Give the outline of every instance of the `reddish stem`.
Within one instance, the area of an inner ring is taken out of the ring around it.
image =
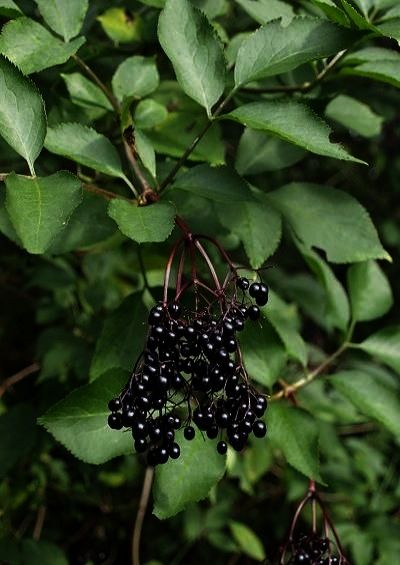
[[[180,246],[185,239],[185,237],[181,237],[175,244],[168,259],[165,272],[164,281],[164,285],[163,302],[164,306],[168,303],[168,289],[171,272],[172,266],[177,252]]]
[[[203,235],[197,235],[197,234],[193,236],[197,239],[204,239],[211,242],[214,246],[216,246],[220,253],[227,263],[232,271],[236,272],[236,268],[231,260],[229,256],[217,240],[209,236]]]

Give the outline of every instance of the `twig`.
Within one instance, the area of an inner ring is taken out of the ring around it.
[[[84,183],[86,184],[82,184],[83,188],[88,191],[94,193],[103,197],[108,200],[116,199],[122,199],[127,201],[132,202],[132,200],[123,196],[101,188],[91,183]]]
[[[42,531],[46,515],[47,510],[46,506],[42,505],[38,508],[37,516],[32,536],[35,541],[39,541],[41,536]]]
[[[148,504],[152,487],[154,476],[154,467],[147,467],[144,478],[142,491],[138,511],[136,517],[133,533],[132,544],[132,565],[140,565],[140,545],[141,535],[144,519]]]
[[[120,114],[120,105],[118,101],[113,94],[102,81],[97,75],[78,55],[75,54],[71,56],[75,61],[85,72],[97,85],[103,92],[109,101],[116,112]]]
[[[0,399],[4,395],[7,390],[14,385],[32,374],[36,372],[40,369],[40,365],[35,362],[5,380],[0,387]]]

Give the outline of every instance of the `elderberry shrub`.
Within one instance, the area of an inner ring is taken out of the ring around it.
[[[302,535],[296,540],[292,541],[291,547],[292,553],[290,559],[285,563],[292,565],[343,565],[347,564],[347,560],[342,557],[335,556],[334,545],[328,538],[318,536],[317,534],[313,534],[309,535]]]
[[[244,448],[250,435],[260,438],[266,436],[266,426],[262,418],[267,407],[266,397],[258,392],[249,382],[247,373],[242,361],[236,335],[243,330],[246,323],[258,320],[260,316],[259,306],[265,305],[268,299],[268,288],[262,283],[251,283],[246,279],[233,275],[225,289],[224,299],[200,308],[198,303],[195,311],[185,310],[179,300],[160,303],[151,309],[148,319],[149,329],[145,347],[137,362],[132,375],[119,397],[110,400],[108,423],[113,430],[131,429],[136,453],[147,453],[147,464],[153,466],[166,463],[169,458],[176,459],[180,457],[180,448],[175,437],[176,431],[184,427],[183,437],[190,442],[198,432],[210,439],[220,438],[217,444],[217,453],[226,454],[228,442],[237,452]],[[184,420],[177,414],[186,409]]]

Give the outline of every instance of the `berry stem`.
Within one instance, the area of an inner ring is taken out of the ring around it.
[[[5,380],[0,387],[0,399],[7,391],[7,390],[17,383],[34,373],[40,370],[39,364],[35,362]]]
[[[154,467],[147,467],[145,472],[141,496],[134,526],[132,542],[132,565],[140,565],[140,545],[142,529],[151,491],[154,478]]]

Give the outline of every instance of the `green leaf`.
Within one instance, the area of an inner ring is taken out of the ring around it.
[[[120,306],[113,312],[109,316],[106,320],[99,338],[97,342],[90,369],[90,379],[93,381],[108,371],[115,369],[119,369],[130,371],[133,369],[134,364],[142,351],[146,333],[147,312],[140,293],[134,293],[123,300]]]
[[[324,287],[326,295],[326,302],[324,316],[328,324],[343,330],[347,328],[350,316],[349,302],[345,290],[328,265],[316,252],[296,241],[297,246],[311,269],[316,275]]]
[[[109,215],[117,224],[121,232],[126,236],[139,243],[156,242],[161,242],[166,240],[172,232],[174,225],[174,220],[176,212],[175,207],[168,202],[159,202],[155,204],[147,206],[136,206],[129,202],[121,199],[115,199],[110,202],[108,211]]]
[[[331,129],[326,122],[314,114],[310,108],[304,104],[291,99],[280,99],[259,102],[255,102],[243,105],[222,117],[234,120],[250,128],[267,132],[316,154],[359,163],[364,163],[352,156],[339,144],[330,142]]]
[[[281,18],[283,26],[288,25],[294,16],[293,8],[288,4],[280,0],[235,0],[254,20],[261,24],[264,24],[274,19]]]
[[[17,6],[13,0],[0,0],[0,16],[2,16],[8,18],[17,18],[22,16],[23,14],[19,7]]]
[[[260,28],[248,38],[244,40],[238,52],[235,69],[235,87],[240,87],[249,82],[269,77],[290,71],[307,62],[333,55],[352,44],[355,37],[353,33],[329,21],[308,17],[295,17],[284,29],[280,21],[273,21]]]
[[[234,539],[242,552],[257,561],[265,561],[265,551],[262,543],[253,531],[244,524],[234,521],[229,521],[229,527]]]
[[[341,3],[346,13],[350,20],[355,26],[361,30],[370,31],[376,31],[376,27],[374,26],[361,14],[346,0],[341,0]]]
[[[20,155],[25,158],[32,173],[35,160],[41,151],[46,133],[46,115],[43,100],[39,92],[30,80],[24,77],[21,72],[4,57],[0,56],[0,134],[9,145]]]
[[[108,99],[99,87],[79,73],[65,74],[61,73],[61,76],[65,82],[69,94],[73,103],[88,110],[88,114],[93,120],[104,116],[108,111],[112,111],[113,109]]]
[[[368,321],[382,316],[387,313],[393,303],[393,297],[389,282],[385,275],[379,266],[375,261],[367,261],[350,266],[347,274],[349,290],[352,308],[352,316],[355,321]]]
[[[400,341],[400,326],[393,326],[385,328],[370,336],[360,344],[356,346],[389,366],[397,372],[400,373],[400,349],[399,345]]]
[[[48,177],[23,177],[13,173],[7,176],[5,183],[7,191],[6,206],[11,221],[24,247],[31,253],[44,253],[54,239],[65,227],[73,211],[79,204],[82,198],[80,181],[70,173],[61,171]]]
[[[167,0],[165,7],[161,13],[159,21],[158,34],[160,43],[173,65],[179,83],[187,95],[195,100],[202,106],[206,108],[208,114],[211,115],[211,109],[223,93],[225,86],[225,62],[222,49],[214,31],[204,14],[197,9],[187,0]]]
[[[78,123],[63,123],[48,129],[45,141],[45,147],[51,152],[71,159],[81,164],[108,175],[121,178],[127,182],[127,179],[123,172],[119,155],[112,143],[103,135],[91,128]]]
[[[96,464],[101,464],[117,456],[133,451],[132,436],[129,432],[116,431],[109,428],[107,421],[109,410],[107,405],[109,400],[118,394],[127,381],[127,372],[113,371],[103,375],[94,382],[83,386],[75,390],[52,407],[39,419],[39,423],[72,453],[76,457],[87,463]]]
[[[23,539],[21,547],[21,563],[28,563],[31,565],[68,565],[68,561],[64,552],[56,545],[47,541],[42,540],[38,541],[27,539]]]
[[[250,262],[251,267],[255,269],[260,268],[269,257],[274,253],[278,246],[281,238],[281,217],[274,207],[267,201],[262,193],[257,193],[253,192],[254,199],[248,199],[238,207],[237,204],[232,203],[232,198],[227,197],[224,204],[223,208],[217,210],[221,223],[229,230],[236,233],[242,242]]]
[[[375,47],[371,46],[349,53],[343,60],[343,64],[358,64],[367,62],[386,61],[395,61],[400,62],[400,53],[393,50],[380,47]]]
[[[226,201],[237,202],[243,202],[252,199],[252,194],[246,182],[232,169],[225,166],[214,167],[204,164],[193,167],[178,177],[174,183],[174,189],[184,190],[215,201],[225,203]]]
[[[135,130],[135,147],[140,158],[142,162],[145,167],[151,174],[155,179],[156,175],[156,163],[155,152],[153,147],[150,141],[146,135],[137,127]]]
[[[157,466],[153,491],[154,501],[153,513],[160,519],[170,518],[180,512],[189,504],[206,498],[212,487],[216,485],[225,473],[226,457],[219,454],[216,449],[216,440],[204,440],[201,434],[197,433],[192,441],[185,441],[182,430],[176,433],[178,443],[181,447],[181,456],[177,461],[169,460],[167,464]]]
[[[134,116],[134,122],[135,126],[141,129],[149,129],[161,125],[168,117],[168,112],[165,106],[151,99],[147,99],[139,102],[135,109]]]
[[[9,22],[3,27],[0,37],[0,51],[22,70],[22,72],[27,75],[57,65],[64,63],[84,44],[85,39],[82,37],[77,38],[67,44],[63,42],[50,33],[47,29],[32,19],[26,17],[22,17]]]
[[[318,482],[323,483],[319,469],[318,439],[319,435],[317,422],[306,412],[296,407],[288,406],[282,402],[271,403],[267,412],[267,421],[269,428],[268,434],[269,440],[274,447],[282,451],[284,456],[289,464],[309,478]]]
[[[363,63],[354,67],[347,67],[342,70],[341,74],[364,77],[390,84],[400,89],[400,78],[398,61],[386,60],[379,60],[370,62]]]
[[[365,209],[350,195],[342,191],[321,185],[302,183],[291,183],[267,195],[279,210],[290,227],[301,241],[308,247],[316,247],[325,251],[328,260],[335,263],[345,263],[363,261],[370,259],[384,259],[391,260],[390,256],[383,248],[379,240],[378,235]],[[317,221],[317,218],[323,218],[323,222]]]
[[[240,139],[237,153],[235,166],[241,175],[259,174],[268,171],[275,171],[289,167],[301,160],[307,154],[304,150],[296,146],[286,142],[279,138],[271,136],[262,132],[246,128],[243,133]]]
[[[336,6],[333,0],[311,0],[312,3],[321,9],[322,12],[325,13],[328,18],[344,26],[346,26],[350,23],[345,13]]]
[[[0,478],[3,478],[7,473],[19,460],[27,455],[32,449],[35,443],[36,435],[36,430],[35,417],[31,406],[23,404],[17,404],[6,412],[0,415]]]
[[[130,13],[126,8],[120,7],[114,7],[108,9],[97,18],[108,37],[116,43],[128,43],[141,41],[142,37],[143,26],[141,18],[138,15]]]
[[[355,406],[364,414],[369,417],[375,419],[381,423],[399,439],[400,434],[400,402],[398,397],[394,394],[392,389],[387,387],[382,383],[377,381],[376,377],[368,373],[354,370],[350,370],[337,373],[329,378],[329,382],[339,391]]]
[[[367,138],[376,136],[380,134],[382,128],[383,118],[373,112],[369,106],[353,98],[346,95],[339,95],[327,105],[325,112],[326,117],[331,119]]]
[[[67,43],[80,32],[89,4],[88,0],[68,0],[68,2],[61,0],[35,0],[38,5],[41,14],[46,23],[59,35],[63,37]]]
[[[112,79],[112,85],[115,96],[121,101],[126,98],[134,97],[139,98],[146,96],[156,90],[159,84],[159,75],[155,61],[152,57],[132,56],[124,60],[118,67]]]
[[[261,384],[269,388],[274,384],[279,377],[286,362],[286,353],[281,341],[275,331],[267,320],[263,320],[262,324],[248,324],[239,337],[246,368],[252,380]]]

